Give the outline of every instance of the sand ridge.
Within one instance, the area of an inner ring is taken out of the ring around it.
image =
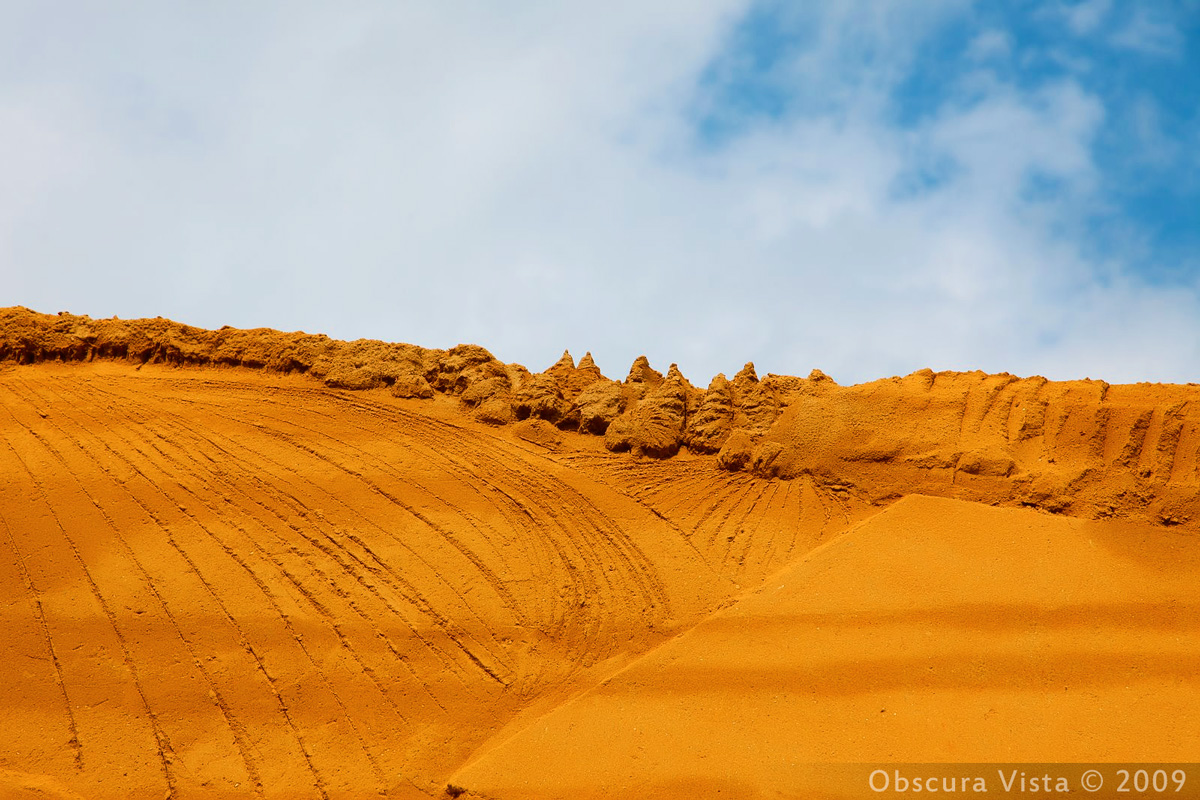
[[[1148,754],[1176,758],[1197,743],[1156,730],[1166,702],[1197,719],[1194,605],[1200,442],[1192,386],[1131,386],[930,371],[843,388],[815,370],[808,378],[758,377],[751,365],[700,390],[673,367],[662,373],[640,358],[621,382],[604,377],[591,359],[563,358],[541,373],[502,363],[474,344],[443,350],[261,330],[204,331],[164,320],[102,320],[0,309],[0,655],[0,792],[19,797],[442,797],[449,782],[488,796],[621,796],[619,787],[657,786],[658,795],[757,792],[808,785],[778,759],[843,760],[847,754],[979,758],[1021,754],[1101,756],[1140,741]],[[1094,723],[1100,707],[1136,709],[1146,728],[1088,740],[1060,736]],[[635,718],[648,754],[632,767],[626,732]],[[1049,707],[1035,700],[1062,677],[1067,688]],[[714,659],[699,669],[687,642],[699,641]],[[724,745],[709,740],[733,720],[742,728]],[[857,718],[877,702],[897,715]],[[952,631],[942,650],[919,637]],[[674,736],[691,737],[691,750],[664,746]],[[792,703],[801,685],[812,707]]]
[[[1200,385],[1115,385],[1093,380],[1059,382],[1001,374],[922,371],[844,388],[816,369],[807,378],[773,375],[760,379],[749,363],[730,380],[717,374],[706,389],[697,388],[672,364],[665,375],[639,356],[622,382],[604,377],[588,353],[577,365],[568,353],[541,373],[500,361],[476,344],[439,350],[367,340],[342,342],[323,336],[258,329],[207,331],[165,320],[99,320],[67,314],[45,315],[18,307],[0,310],[0,364],[113,360],[135,363],[249,368],[274,373],[309,375],[332,389],[385,390],[401,398],[453,398],[464,416],[498,427],[538,419],[563,431],[600,437],[608,451],[665,459],[682,452],[714,455],[720,468],[774,479],[806,476],[879,505],[915,491],[988,503],[1038,508],[1090,518],[1126,518],[1172,525],[1197,525],[1200,501]]]

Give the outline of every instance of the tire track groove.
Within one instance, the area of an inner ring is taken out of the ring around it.
[[[70,734],[68,743],[72,751],[74,763],[77,771],[82,771],[84,765],[82,744],[78,726],[66,687],[61,663],[52,638],[39,592],[34,583],[23,553],[21,551],[4,516],[0,512],[0,522],[19,569],[23,583],[28,593],[42,635],[53,666],[55,682],[60,692]]]
[[[13,456],[36,487],[45,502],[58,529],[82,572],[91,593],[107,619],[122,650],[123,662],[132,677],[134,687],[147,718],[156,744],[156,752],[169,798],[175,798],[177,794],[176,778],[170,765],[170,755],[173,751],[156,713],[149,705],[141,677],[132,655],[128,641],[117,622],[117,618],[86,563],[74,538],[68,533],[44,488],[33,471],[7,438],[5,442]],[[19,429],[23,429],[44,448],[44,443],[29,426],[22,425],[12,412],[9,404],[1,404]]]
[[[109,514],[80,480],[77,470],[71,469],[64,456],[56,448],[52,448],[57,459],[104,521],[129,562],[134,565],[146,589],[152,594],[193,663],[206,682],[212,699],[230,731],[247,774],[256,787],[256,793],[262,795],[263,784],[246,735],[244,726],[235,719],[226,700],[193,645],[185,636],[177,615],[170,610],[170,605],[158,588],[153,575],[148,571]],[[95,456],[75,440],[77,448],[103,474],[115,485],[121,485]],[[76,422],[78,428],[120,458],[107,444],[97,439],[87,427]],[[74,440],[55,421],[51,425],[59,430],[65,440]],[[167,538],[172,539],[168,526],[155,519]],[[140,506],[142,506],[126,487],[126,493]],[[68,401],[64,402],[69,407],[76,405]]]
[[[299,733],[299,730],[287,709],[277,687],[277,681],[266,668],[261,656],[250,642],[249,638],[220,598],[219,594],[209,581],[205,578],[189,555],[177,543],[170,531],[170,527],[138,501],[139,506],[149,515],[163,532],[165,538],[177,552],[213,599],[215,603],[221,610],[226,620],[237,633],[239,643],[245,651],[257,664],[263,676],[271,687],[281,713],[295,735],[297,743],[307,762],[314,781],[315,787],[323,798],[328,798],[328,793],[324,780],[317,771],[310,752]],[[167,615],[172,621],[181,638],[183,638],[178,623],[170,612],[164,608]],[[258,774],[257,767],[248,764],[248,772],[252,774]],[[116,531],[116,527],[101,509],[102,513],[111,528]],[[94,506],[100,507],[85,489],[85,493]],[[147,574],[142,566],[136,560],[134,561],[143,575]],[[158,718],[148,708],[148,712],[154,720]],[[54,453],[65,466],[65,462],[57,452]],[[132,551],[128,544],[124,542],[124,549]],[[125,459],[135,470],[137,466]],[[152,486],[154,482],[142,475]],[[248,743],[243,742],[247,749],[247,754],[249,749]],[[215,684],[212,688],[217,695]],[[199,660],[193,654],[195,661]],[[217,704],[222,705],[223,701]]]
[[[226,543],[188,512],[182,512],[189,518],[195,527],[202,530],[233,560],[240,565],[281,619],[292,637],[302,649],[309,661],[331,688],[333,683],[323,672],[314,657],[306,649],[301,636],[295,630],[287,614],[279,606],[267,582]],[[377,689],[403,722],[408,723],[387,691],[378,681],[375,671],[364,662],[342,632],[333,614],[321,604],[312,592],[305,587],[304,582],[288,571],[283,564],[275,564],[277,568],[330,624],[347,653],[375,683]],[[146,484],[157,489],[167,502],[178,507],[177,503],[161,490],[161,483],[150,478],[141,468],[125,459],[133,471],[141,477]],[[170,536],[170,525],[129,491],[131,499]],[[192,474],[202,476],[186,463],[175,460],[159,448],[153,448],[173,463],[174,469],[171,474],[180,475]],[[219,511],[198,494],[181,485],[183,490],[215,514]],[[134,444],[118,435],[123,442],[148,462],[153,464],[153,458]],[[176,546],[181,555],[189,561],[198,579],[207,584],[206,579],[180,546]],[[117,458],[126,458],[100,439],[99,443]],[[270,555],[260,548],[256,548],[265,561],[272,561]],[[153,430],[147,434],[163,438]],[[249,534],[243,531],[250,542],[254,540]],[[336,692],[330,688],[331,693],[336,696]],[[215,589],[210,586],[210,590],[215,594]]]
[[[338,566],[340,570],[360,584],[392,614],[401,619],[406,619],[406,615],[391,601],[384,597],[378,587],[370,584],[330,547],[312,538],[297,526],[290,523],[273,508],[254,498],[248,498],[266,515],[273,516],[284,526],[299,536]],[[240,525],[234,525],[237,529],[265,561],[274,564],[301,595],[311,602],[318,613],[332,620],[334,616],[315,600],[315,596],[305,586],[305,582],[297,578],[257,544],[257,540]],[[253,517],[265,533],[274,537],[295,556],[304,561],[333,591],[344,599],[348,596],[335,579],[328,575],[303,554],[296,550],[284,540],[270,527],[257,518]],[[406,580],[398,576],[406,591],[400,594],[419,613],[426,614],[425,608],[429,604]],[[452,671],[457,671],[453,660],[437,646],[424,637],[412,623],[407,624],[415,637],[447,664]],[[220,546],[251,575],[256,582],[261,582],[254,571],[237,555],[233,548],[221,541]],[[389,650],[410,668],[407,657],[397,649],[391,641],[386,639]],[[373,618],[358,606],[351,604],[352,610],[365,621],[373,625]],[[162,452],[161,447],[150,445],[165,458],[174,462],[177,468],[188,471],[188,467]],[[215,509],[200,497],[184,487],[187,492],[216,513]],[[256,476],[252,476],[255,483],[267,491],[264,483]],[[441,702],[431,695],[431,699],[441,708]],[[192,473],[199,479],[204,480],[198,473]],[[166,443],[167,439],[160,435],[159,439]],[[229,489],[236,492],[236,486]],[[213,475],[220,478],[219,472]]]

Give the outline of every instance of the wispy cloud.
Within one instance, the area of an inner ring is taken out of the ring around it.
[[[991,29],[979,32],[970,42],[967,49],[968,58],[978,61],[985,61],[993,59],[1002,59],[1010,56],[1012,48],[1012,40],[1008,33],[1002,30]]]
[[[1060,6],[1061,12],[1064,16],[1071,31],[1078,36],[1086,36],[1096,31],[1107,19],[1112,7],[1112,0],[1083,0],[1070,6]]]
[[[1125,24],[1113,32],[1110,42],[1117,47],[1134,51],[1150,56],[1174,58],[1180,54],[1184,44],[1183,35],[1172,20],[1157,13],[1153,9],[1140,6],[1133,10],[1132,15]]]

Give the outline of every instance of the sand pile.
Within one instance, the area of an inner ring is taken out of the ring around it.
[[[265,330],[204,331],[164,320],[105,320],[0,310],[0,683],[0,795],[39,797],[442,797],[449,781],[490,796],[620,796],[619,786],[673,793],[798,791],[809,778],[780,759],[1015,757],[1044,744],[1040,758],[1131,754],[1173,759],[1196,742],[1153,734],[1168,701],[1188,720],[1199,717],[1192,606],[1200,484],[1195,386],[1121,385],[931,371],[844,388],[816,370],[806,378],[757,375],[752,365],[699,389],[672,364],[664,373],[640,357],[621,381],[604,377],[591,358],[563,357],[539,374],[468,344],[447,350]],[[1135,696],[1163,698],[1137,708],[1140,722],[1083,740],[1062,736],[1094,721],[1098,708],[1131,707]],[[1062,682],[1064,696],[1043,708],[1030,699]]]

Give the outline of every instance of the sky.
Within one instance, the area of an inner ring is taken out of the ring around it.
[[[698,386],[754,360],[759,372],[802,375],[817,367],[845,385],[930,368],[1108,380],[1200,382],[1200,0],[972,3],[967,0],[851,0],[817,3],[692,0],[488,3],[453,0],[333,3],[298,2],[112,3],[0,0],[0,305],[110,317],[166,317],[202,327],[266,327],[448,347],[467,341],[538,372],[569,352],[591,351],[604,374],[620,379],[641,353],[663,372],[672,361]]]

